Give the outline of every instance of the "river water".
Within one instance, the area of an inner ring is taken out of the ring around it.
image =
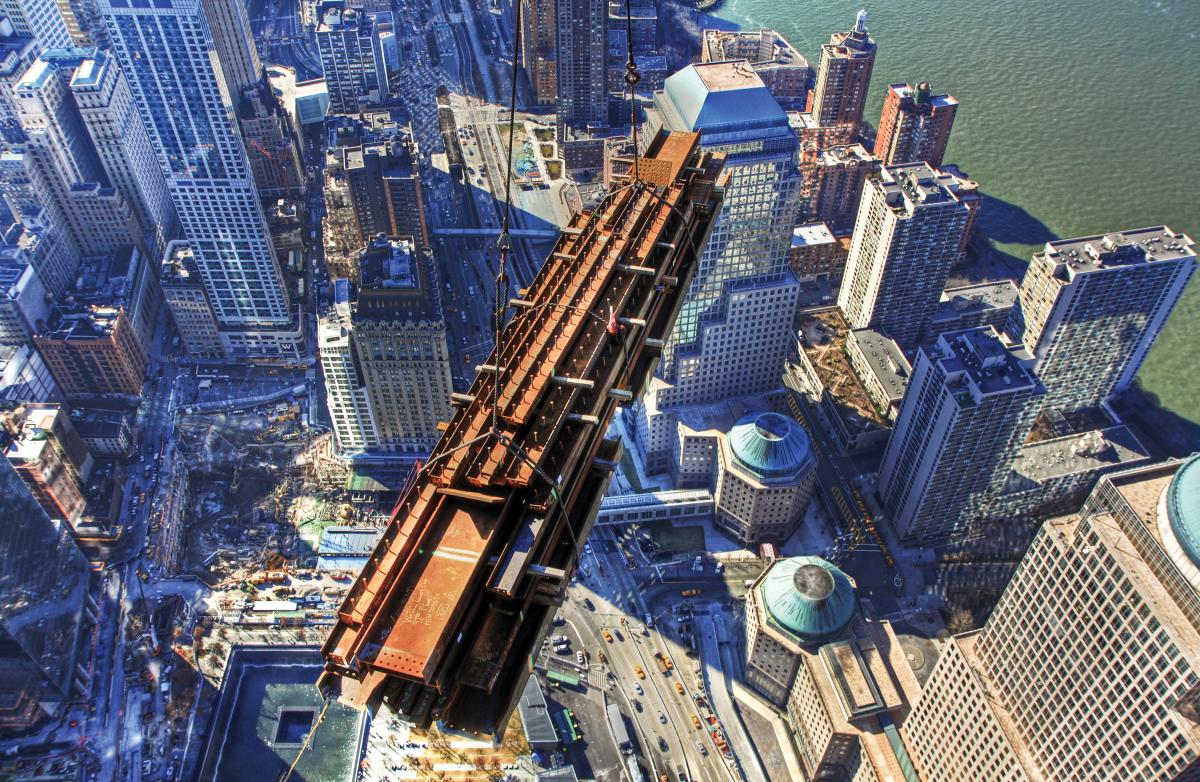
[[[869,28],[879,47],[865,119],[877,124],[887,83],[927,81],[961,101],[946,159],[977,179],[989,198],[980,222],[999,250],[1024,261],[1049,238],[1080,236],[1162,223],[1200,239],[1200,103],[1200,0],[890,0],[868,3]],[[820,47],[832,32],[850,29],[863,0],[726,0],[707,21],[707,26],[778,29],[816,68]],[[1193,284],[1172,318],[1142,371],[1141,382],[1166,408],[1200,423],[1200,382],[1194,369],[1200,360],[1200,284]]]

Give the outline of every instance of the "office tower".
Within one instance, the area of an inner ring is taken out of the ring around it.
[[[606,75],[606,48],[608,5],[607,0],[555,0],[557,82],[556,89],[556,110],[561,138],[567,129],[579,130],[592,126],[608,126],[608,107]]]
[[[103,49],[109,48],[111,43],[97,6],[97,0],[56,0],[71,39],[74,45],[80,47],[97,47]]]
[[[44,718],[62,714],[68,703],[87,695],[89,677],[86,663],[87,633],[96,624],[99,608],[89,593],[90,573],[85,557],[61,522],[53,521],[39,505],[6,459],[0,459],[0,507],[4,507],[5,529],[0,538],[0,667],[5,673],[0,679],[0,731],[23,731]]]
[[[833,34],[829,43],[823,45],[811,110],[817,124],[821,126],[846,126],[853,142],[861,124],[876,52],[876,43],[868,35],[866,10],[858,12],[855,26],[851,31]]]
[[[801,185],[801,220],[807,222],[824,222],[841,231],[853,226],[861,201],[862,193],[867,179],[877,175],[880,170],[880,161],[860,144],[833,145],[829,146],[810,144],[803,148],[800,155]]]
[[[958,105],[957,99],[947,94],[934,95],[928,82],[921,82],[914,88],[906,83],[895,83],[889,85],[878,128],[874,153],[886,165],[916,162],[925,162],[936,168],[941,166]]]
[[[317,22],[315,36],[328,90],[330,111],[344,114],[357,113],[363,104],[378,103],[389,94],[387,73],[381,41],[376,34],[374,16],[361,11],[344,0],[320,0],[316,7]]]
[[[285,110],[264,81],[248,86],[240,93],[238,104],[238,120],[247,149],[248,160],[258,192],[264,197],[283,195],[301,195],[306,183],[299,147]]]
[[[345,189],[344,196],[353,215],[354,228],[360,247],[380,234],[396,237],[412,237],[421,248],[429,248],[429,234],[424,212],[422,185],[415,164],[415,146],[409,139],[400,138],[388,141],[341,148],[332,152],[326,175],[328,180],[333,180],[335,189],[342,183]],[[345,277],[357,282],[357,268]]]
[[[0,400],[6,407],[14,407],[27,402],[60,402],[66,400],[41,356],[31,343],[20,345],[0,345]]]
[[[701,131],[701,147],[727,153],[725,200],[664,350],[659,372],[627,421],[636,426],[635,436],[648,472],[659,473],[678,463],[678,408],[764,392],[778,385],[790,340],[791,322],[800,289],[789,264],[790,241],[798,209],[798,174],[795,164],[797,140],[787,116],[746,61],[694,64],[668,78],[662,91],[656,93],[649,123],[674,131]]]
[[[12,225],[3,235],[3,246],[18,248],[20,256],[32,266],[49,293],[57,300],[67,293],[73,284],[80,259],[69,239],[54,226],[43,222],[41,212],[31,212],[25,215],[23,222]]]
[[[304,333],[294,324],[263,212],[230,107],[222,98],[210,53],[211,43],[199,0],[172,0],[171,8],[135,6],[113,0],[99,0],[117,55],[160,158],[183,230],[193,249],[228,350],[232,355],[298,356]]]
[[[777,31],[768,29],[740,31],[704,30],[701,45],[701,62],[715,62],[733,60],[747,60],[782,107],[789,111],[803,111],[806,107],[809,92],[813,82],[813,69],[805,58]]]
[[[872,328],[899,342],[908,351],[919,341],[930,336],[926,332],[959,251],[972,211],[959,197],[956,179],[923,163],[883,167],[880,178],[867,182],[859,209],[843,284],[837,301],[852,328]]]
[[[345,456],[368,454],[427,454],[439,436],[438,422],[450,420],[451,379],[444,318],[439,300],[437,279],[431,259],[419,253],[411,241],[380,238],[372,242],[361,254],[356,299],[347,280],[334,281],[335,309],[320,324],[318,341],[337,450]]]
[[[655,102],[665,129],[701,132],[701,148],[727,152],[725,171],[730,175],[722,210],[703,255],[703,261],[692,283],[663,356],[661,376],[675,387],[671,404],[695,404],[761,392],[779,384],[798,287],[790,268],[788,253],[797,210],[796,138],[783,111],[746,61],[692,65],[669,78]]]
[[[245,89],[261,84],[264,77],[264,69],[258,53],[244,0],[202,0],[202,4],[223,78],[230,100],[236,104]]]
[[[920,348],[879,473],[879,494],[892,512],[891,519],[901,538],[922,540],[943,539],[966,531],[972,521],[985,516],[988,502],[1002,489],[1012,463],[1041,408],[1044,389],[1019,355],[1021,347],[1005,347],[992,327],[942,333],[934,344]]]
[[[1079,513],[1044,523],[982,630],[949,640],[903,730],[921,778],[960,782],[982,779],[1075,780],[1192,780],[1200,767],[1200,549],[1200,461],[1193,459],[1138,467],[1103,477]]]
[[[91,307],[63,314],[49,323],[46,328],[34,337],[34,342],[62,391],[70,399],[85,398],[108,394],[118,394],[131,397],[140,396],[147,359],[130,317],[124,310],[112,307]]]
[[[135,104],[127,81],[116,61],[107,52],[89,50],[88,55],[79,60],[68,82],[74,101],[108,182],[120,192],[133,211],[136,220],[153,253],[159,253],[177,233],[179,220],[149,133]],[[67,69],[74,58],[59,59]]]
[[[94,74],[90,50],[51,50],[43,54],[16,83],[13,94],[18,118],[26,135],[25,158],[34,191],[53,219],[69,232],[81,255],[105,254],[131,243],[143,244],[145,233],[135,219],[132,209],[121,192],[111,186],[70,87],[84,63],[92,63],[78,78],[87,80]]]
[[[716,453],[718,468],[714,498],[714,517],[717,527],[730,534],[744,545],[752,546],[765,540],[787,540],[804,519],[816,480],[816,459],[807,433],[795,420],[773,412],[743,416],[725,436],[718,438]]]
[[[66,23],[56,0],[0,0],[0,16],[7,17],[11,22],[16,33],[35,38],[41,50],[70,47],[73,43]]]
[[[521,64],[533,88],[536,103],[540,105],[555,105],[557,89],[557,65],[555,52],[557,32],[555,17],[556,0],[521,0],[524,4],[522,11],[523,28],[522,33]]]
[[[170,243],[166,249],[159,273],[159,280],[163,295],[190,359],[220,359],[226,356],[216,320],[191,247],[186,241],[178,240]]]
[[[75,525],[83,515],[86,502],[83,492],[83,483],[90,474],[94,459],[69,421],[69,414],[59,404],[38,404],[0,415],[0,423],[3,427],[6,444],[4,456],[49,517]]]
[[[25,252],[20,247],[0,246],[0,345],[21,345],[30,343],[34,334],[49,317],[53,300],[36,270],[29,262]]]
[[[0,17],[0,140],[14,144],[24,141],[24,134],[16,115],[16,107],[12,95],[12,87],[37,58],[40,48],[36,40],[30,36],[16,33],[11,19]],[[5,200],[11,204],[10,189],[10,172],[0,173],[0,191],[4,194]],[[2,151],[10,166],[14,151],[9,149]]]
[[[817,647],[842,635],[857,611],[856,585],[854,581],[836,566],[819,557],[801,556],[775,560],[755,581],[746,595],[745,630],[746,683],[777,707],[784,707],[805,651],[815,652]]]
[[[1196,258],[1192,239],[1163,225],[1094,236],[1048,242],[1042,252],[1034,254],[1020,286],[1020,304],[1008,326],[1013,339],[1024,342],[1035,358],[1034,368],[1047,389],[1046,404],[1071,409],[1093,406],[1129,387],[1196,269]]]

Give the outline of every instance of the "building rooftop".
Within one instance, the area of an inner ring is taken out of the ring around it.
[[[833,243],[837,241],[830,228],[824,223],[813,223],[796,227],[793,232],[791,246],[796,248]]]
[[[1119,425],[1025,444],[1013,467],[1014,472],[1040,483],[1053,478],[1148,460],[1151,455],[1127,426]]]
[[[434,273],[430,259],[417,252],[414,243],[408,239],[389,239],[384,235],[375,239],[359,257],[359,282],[357,303],[355,307],[355,319],[388,320],[440,320],[442,316],[436,286],[432,279]]]
[[[1200,456],[1194,456],[1178,469],[1167,490],[1166,507],[1170,528],[1183,551],[1195,566],[1200,567]]]
[[[993,310],[1011,310],[1018,302],[1019,287],[1011,280],[1003,280],[947,289],[943,292],[933,319],[935,323],[940,321],[953,320],[965,314]]]
[[[755,71],[746,60],[692,64],[667,78],[664,84],[665,103],[673,110],[682,127],[676,128],[710,133],[737,130],[754,137],[791,132],[786,114]]]
[[[994,328],[990,326],[942,333],[935,347],[920,350],[932,350],[930,358],[941,363],[946,376],[946,383],[953,388],[959,387],[968,392],[970,399],[959,397],[961,404],[978,404],[983,396],[1012,392],[1033,390],[1040,393],[1041,385],[1020,355],[1024,354],[1023,346],[1007,346],[1001,342]]]
[[[1184,233],[1176,233],[1166,226],[1159,226],[1049,242],[1042,252],[1049,260],[1064,265],[1058,273],[1070,281],[1078,274],[1124,267],[1137,264],[1195,258],[1194,241]]]
[[[558,736],[551,718],[548,706],[536,675],[530,675],[518,703],[518,708],[527,741],[532,745],[557,744]]]
[[[118,435],[122,429],[128,425],[128,415],[121,411],[96,408],[75,408],[70,411],[70,418],[72,425],[82,438],[99,438],[112,437]]]
[[[814,160],[817,165],[827,167],[834,167],[843,166],[849,168],[864,164],[873,165],[879,165],[879,160],[868,149],[861,144],[855,143],[829,146],[821,146],[816,152]]]
[[[371,555],[382,533],[382,529],[339,526],[329,526],[322,531],[318,545],[317,554],[325,556],[345,556],[366,557]]]
[[[174,240],[168,244],[165,250],[163,261],[160,267],[159,279],[162,284],[170,283],[199,285],[202,283],[195,255],[189,243],[185,240]]]
[[[903,99],[910,99],[919,105],[926,105],[936,108],[940,108],[958,105],[959,101],[955,98],[947,94],[933,94],[929,84],[921,81],[915,88],[907,83],[894,83],[888,85],[888,90]]]
[[[852,431],[861,431],[871,427],[890,427],[891,423],[880,414],[863,384],[851,366],[844,348],[850,331],[840,310],[836,306],[806,312],[801,331],[804,336],[802,348],[820,381],[832,398],[846,426]]]
[[[809,63],[781,34],[772,29],[729,31],[707,29],[702,33],[703,61],[708,62],[746,58],[756,67],[783,66],[809,68]],[[750,48],[755,50],[754,56],[749,53]]]
[[[751,414],[740,419],[727,435],[729,447],[737,464],[763,480],[791,478],[813,462],[813,450],[807,433],[797,421],[774,412]]]
[[[765,611],[776,627],[798,638],[801,643],[816,643],[830,639],[842,631],[855,615],[857,605],[854,582],[840,569],[820,557],[802,556],[776,560],[760,578],[755,587]]]
[[[915,162],[888,166],[882,166],[882,177],[870,184],[881,189],[888,203],[896,211],[912,212],[916,205],[924,205],[960,201],[957,194],[958,180],[950,174],[939,170],[924,162]]]
[[[911,366],[895,341],[871,329],[854,329],[849,332],[848,340],[856,345],[862,354],[870,371],[886,392],[889,398],[901,398],[911,376]]]

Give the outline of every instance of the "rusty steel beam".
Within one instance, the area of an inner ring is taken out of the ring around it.
[[[721,204],[724,185],[723,155],[700,151],[698,134],[662,134],[655,138],[641,164],[642,179],[614,189],[596,210],[573,217],[533,282],[508,304],[514,311],[467,393],[455,395],[455,411],[425,466],[401,499],[385,532],[337,613],[338,620],[322,649],[327,664],[319,686],[353,705],[366,708],[383,700],[422,726],[437,720],[443,729],[490,737],[503,730],[527,673],[526,660],[543,638],[578,561],[578,548],[589,531],[622,447],[603,438],[618,404],[632,400],[646,384],[675,318]]]

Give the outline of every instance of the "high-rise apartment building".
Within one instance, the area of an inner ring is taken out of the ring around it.
[[[1049,521],[1040,530],[982,630],[949,640],[902,731],[921,778],[960,782],[989,779],[1073,782],[1194,779],[1200,766],[1200,460],[1140,466],[1103,477],[1079,513]]]
[[[934,167],[941,167],[958,105],[957,99],[947,94],[934,94],[928,82],[921,82],[915,88],[905,83],[895,83],[889,85],[877,133],[874,155],[888,165],[915,162],[925,162]]]
[[[561,138],[564,130],[608,125],[608,108],[606,74],[606,46],[608,11],[608,0],[554,0],[555,6],[557,83],[556,88],[556,108]]]
[[[94,460],[71,423],[67,411],[59,404],[38,404],[13,412],[0,415],[6,445],[4,455],[49,517],[74,526],[82,517],[86,503],[82,485],[90,474]]]
[[[24,135],[16,116],[16,109],[10,89],[37,58],[41,48],[33,37],[17,33],[11,20],[0,15],[0,140],[14,145],[24,141]],[[13,161],[20,162],[19,150],[8,148],[3,151],[2,161],[6,170],[0,172],[0,190],[14,215],[20,216],[19,207],[13,207],[11,168]],[[25,175],[24,166],[17,166],[21,176]]]
[[[1034,368],[1047,389],[1046,404],[1069,409],[1094,406],[1129,387],[1196,269],[1196,255],[1190,238],[1163,225],[1094,236],[1048,242],[1042,252],[1034,254],[1020,286],[1020,305],[1013,313],[1008,329],[1013,339],[1024,342],[1035,358]]]
[[[872,328],[892,338],[908,351],[928,336],[926,332],[959,251],[972,214],[971,208],[959,197],[957,179],[923,163],[883,167],[880,178],[867,182],[860,205],[843,283],[837,300],[852,328]]]
[[[879,473],[879,494],[892,512],[891,520],[902,539],[944,539],[963,532],[986,512],[987,503],[1002,489],[1012,463],[1041,408],[1043,389],[1020,355],[1020,347],[1005,347],[992,327],[942,333],[934,344],[920,348]]]
[[[802,176],[801,197],[801,220],[805,222],[823,222],[841,231],[854,225],[866,181],[880,172],[880,161],[859,144],[852,144],[828,146],[812,144],[801,149],[800,168]]]
[[[96,0],[56,0],[71,39],[76,47],[97,47],[103,49],[109,48],[111,44],[107,31],[100,16]]]
[[[57,0],[0,0],[0,16],[6,17],[12,22],[15,32],[20,35],[25,35],[35,38],[42,50],[69,47],[73,44],[71,36],[58,4]]]
[[[814,91],[811,111],[817,124],[821,126],[842,126],[848,129],[851,142],[855,139],[862,120],[876,53],[876,42],[868,35],[866,10],[861,10],[857,16],[855,26],[851,31],[833,34],[829,43],[823,45]]]
[[[298,356],[304,334],[295,325],[259,198],[229,103],[224,99],[210,53],[213,45],[199,0],[172,0],[170,7],[129,4],[120,0],[98,0],[118,58],[158,153],[184,232],[193,249],[216,316],[232,355]]]
[[[56,299],[62,297],[74,284],[80,258],[69,238],[60,232],[56,226],[43,222],[40,212],[30,212],[24,216],[24,221],[10,226],[3,236],[3,245],[17,249],[21,257],[33,267],[49,293]]]
[[[41,328],[50,315],[53,297],[49,296],[46,287],[24,251],[20,247],[0,246],[0,345],[18,345],[29,344],[34,333]]]
[[[264,79],[263,66],[258,53],[244,0],[202,0],[203,11],[206,17],[224,82],[231,101],[236,103],[246,89],[259,85]]]
[[[813,70],[808,62],[781,34],[772,29],[738,31],[703,30],[701,45],[701,62],[715,62],[733,60],[748,60],[782,108],[791,111],[803,111],[806,107],[809,92],[813,82]]]
[[[4,507],[4,534],[0,536],[0,671],[0,731],[15,732],[26,730],[45,717],[61,715],[69,703],[88,694],[89,675],[86,661],[88,632],[97,624],[99,609],[90,592],[90,573],[86,559],[63,523],[50,519],[6,459],[0,459],[0,507]]]
[[[420,253],[411,241],[379,238],[362,252],[356,298],[348,280],[335,280],[335,309],[320,325],[318,341],[337,449],[344,455],[379,454],[413,455],[427,453],[439,437],[438,421],[449,421],[451,382],[445,323],[432,259]]]
[[[427,249],[430,245],[429,230],[425,215],[423,189],[415,163],[416,153],[415,144],[407,137],[387,141],[342,148],[329,152],[326,173],[327,183],[332,183],[335,191],[344,185],[344,198],[353,214],[354,228],[361,246],[382,233],[392,237],[411,237],[420,249]],[[354,268],[347,278],[357,282],[358,269]]]
[[[535,99],[539,105],[554,105],[556,101],[558,75],[557,71],[556,50],[557,26],[555,16],[556,0],[521,0],[523,4],[522,15],[523,26],[522,35],[521,64],[533,88]]]
[[[375,17],[358,9],[345,0],[319,0],[316,7],[317,21],[315,36],[328,90],[330,110],[335,113],[357,113],[361,106],[379,102],[388,95],[387,70],[381,41],[376,32]]]

